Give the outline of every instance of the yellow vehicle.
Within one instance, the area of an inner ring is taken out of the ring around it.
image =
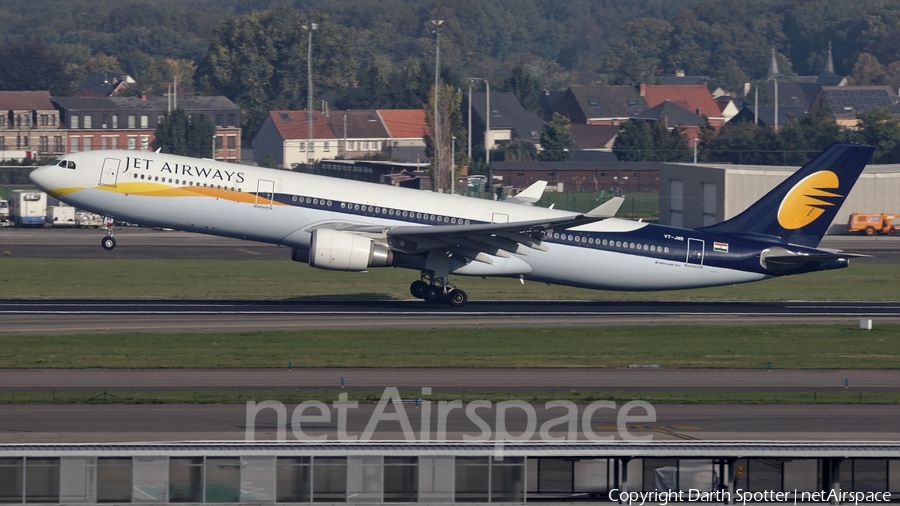
[[[900,216],[892,214],[876,214],[854,213],[850,215],[848,226],[848,231],[852,233],[857,232],[869,236],[877,234],[888,235],[893,235],[900,226]]]

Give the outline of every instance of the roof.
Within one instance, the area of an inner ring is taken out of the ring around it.
[[[778,102],[780,106],[804,107],[804,110],[808,110],[816,94],[821,87],[822,84],[802,82],[798,82],[787,80],[778,80]],[[774,103],[775,91],[775,81],[765,83],[767,93],[770,101]],[[745,104],[753,101],[752,95],[745,98]]]
[[[630,85],[605,86],[596,86],[570,87],[569,89],[587,119],[604,118],[628,118],[650,106],[645,98],[640,95],[638,87]]]
[[[50,95],[49,91],[0,91],[0,110],[8,111],[9,110],[53,110],[54,107],[50,99]]]
[[[570,124],[570,135],[573,140],[575,149],[600,149],[608,147],[619,132],[619,126],[598,125]]]
[[[365,139],[383,139],[390,136],[376,110],[347,110],[345,111],[332,111],[327,117],[327,122],[336,136],[340,138]]]
[[[806,107],[779,106],[778,111],[778,123],[780,127],[789,123],[791,115],[799,119],[806,115]],[[759,122],[761,126],[774,126],[775,110],[775,106],[758,106]],[[754,122],[754,106],[745,106],[741,111],[730,120],[730,122],[746,121],[747,122]]]
[[[662,162],[624,162],[614,161],[599,163],[592,161],[570,161],[560,162],[495,162],[491,164],[495,171],[592,171],[596,172],[620,170],[637,171],[635,172],[658,170],[665,164]]]
[[[306,111],[274,110],[269,112],[269,120],[271,120],[280,137],[284,140],[291,139],[307,139],[308,135],[308,121]],[[333,139],[337,138],[329,124],[327,118],[319,111],[313,111],[313,137],[316,139]]]
[[[51,99],[61,107],[68,110],[137,110],[160,111],[168,110],[169,105],[169,97],[150,96],[145,99],[138,97],[115,97],[55,97]],[[190,95],[177,98],[177,107],[193,112],[231,110],[237,113],[240,109],[236,104],[224,96],[202,96]]]
[[[649,107],[655,106],[668,100],[695,114],[702,114],[708,116],[717,116],[721,111],[705,85],[641,85],[642,91]]]
[[[666,126],[703,126],[707,122],[704,118],[696,114],[673,102],[667,100],[634,116],[634,119],[638,119],[656,121],[664,121]]]
[[[889,86],[822,86],[820,92],[831,111],[836,117],[854,117],[859,113],[868,112],[881,107],[887,107],[892,113],[900,114],[900,100]]]
[[[131,77],[123,72],[117,72],[97,73],[89,75],[79,86],[75,96],[89,97],[94,96],[109,96],[119,91],[119,89],[135,82]]]
[[[412,138],[423,139],[429,130],[425,117],[425,113],[423,109],[380,109],[375,112],[381,117],[389,137],[394,138]]]
[[[490,124],[491,129],[511,129],[515,131],[515,137],[533,142],[539,142],[543,124],[538,116],[525,110],[513,92],[491,92],[490,97],[490,105],[491,109]],[[473,115],[483,123],[486,116],[486,92],[474,92],[471,99]]]

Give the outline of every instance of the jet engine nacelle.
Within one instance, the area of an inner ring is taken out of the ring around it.
[[[391,266],[393,259],[392,252],[386,244],[376,242],[369,238],[356,234],[330,229],[315,229],[312,233],[309,254],[309,265],[316,268],[331,270],[350,271],[364,271],[369,267],[380,267]]]

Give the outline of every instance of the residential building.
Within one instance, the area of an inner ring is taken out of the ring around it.
[[[101,149],[152,150],[155,130],[170,105],[167,97],[52,97],[60,115],[61,123],[66,130],[65,153]],[[184,96],[178,98],[178,107],[190,114],[200,114],[208,116],[217,128],[210,155],[219,160],[237,163],[240,159],[240,108],[224,96]]]
[[[811,113],[824,109],[832,114],[841,128],[854,128],[859,124],[858,114],[869,112],[882,107],[888,109],[893,117],[900,117],[900,99],[890,86],[822,86],[812,101],[809,111]]]
[[[351,110],[326,112],[325,120],[339,141],[335,147],[336,151],[333,156],[323,156],[323,158],[340,158],[351,159],[381,153],[390,146],[389,133],[376,110]]]
[[[490,97],[490,130],[487,134],[487,148],[494,150],[500,145],[504,145],[515,139],[522,139],[539,146],[543,122],[536,114],[526,111],[512,92],[491,92]],[[487,92],[476,92],[471,94],[472,112],[472,145],[485,144],[486,124],[488,115],[487,108]],[[467,93],[463,98],[461,106],[464,124],[468,121],[469,106],[468,102],[469,98]],[[463,146],[463,141],[458,139],[459,146]]]
[[[556,106],[556,112],[570,119],[571,123],[576,124],[608,125],[617,126],[644,110],[650,107],[638,86],[628,85],[619,85],[615,86],[585,86],[568,88]]]
[[[268,154],[280,168],[291,168],[297,165],[327,160],[360,158],[368,155],[383,154],[393,160],[406,161],[419,161],[424,159],[424,136],[427,129],[424,110],[330,110],[326,112],[313,111],[313,126],[312,149],[308,150],[309,123],[306,111],[270,111],[254,140],[254,160],[259,164]]]
[[[392,160],[417,163],[426,160],[424,139],[430,130],[426,122],[424,109],[379,109],[377,112],[382,121],[390,139],[390,144],[387,148],[387,153]],[[458,147],[460,145],[461,139],[457,139]]]
[[[65,135],[59,119],[59,115],[52,102],[48,91],[0,91],[0,159],[14,159],[19,160],[32,158],[47,159],[65,152]]]
[[[339,154],[337,138],[324,114],[319,111],[312,111],[312,140],[309,142],[309,129],[310,117],[306,111],[277,110],[269,112],[253,141],[254,151],[254,161],[261,163],[267,156],[273,158],[278,168],[291,168],[296,165],[310,163],[319,160],[337,158]]]
[[[725,120],[721,115],[721,111],[706,86],[701,84],[697,85],[650,85],[640,84],[639,89],[640,96],[644,98],[649,108],[652,108],[668,101],[683,108],[696,116],[705,116],[713,127],[718,128],[724,124]]]
[[[667,100],[638,114],[632,119],[658,122],[662,122],[669,130],[681,126],[685,138],[688,139],[689,145],[693,147],[696,139],[699,138],[700,130],[706,123],[707,119],[686,109],[680,105],[671,101]]]

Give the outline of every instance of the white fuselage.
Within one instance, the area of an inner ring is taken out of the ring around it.
[[[129,151],[95,151],[66,155],[61,159],[75,163],[75,169],[52,165],[38,168],[31,179],[44,190],[71,205],[128,222],[283,245],[302,250],[310,249],[310,229],[330,223],[389,226],[521,222],[575,215],[571,212],[347,180],[156,153]],[[701,253],[700,261],[688,262],[683,245],[693,231],[612,218],[568,229],[564,235],[584,234],[584,243],[555,239],[552,233],[546,238],[546,251],[531,250],[529,255],[512,254],[509,258],[493,257],[493,264],[452,262],[450,272],[459,275],[510,276],[550,283],[598,289],[625,290],[657,290],[690,288],[748,282],[770,277],[762,273],[705,264]],[[638,235],[638,245],[625,240],[625,246],[614,251],[599,248],[600,240],[608,234],[612,239]],[[647,254],[649,243],[661,253]]]

